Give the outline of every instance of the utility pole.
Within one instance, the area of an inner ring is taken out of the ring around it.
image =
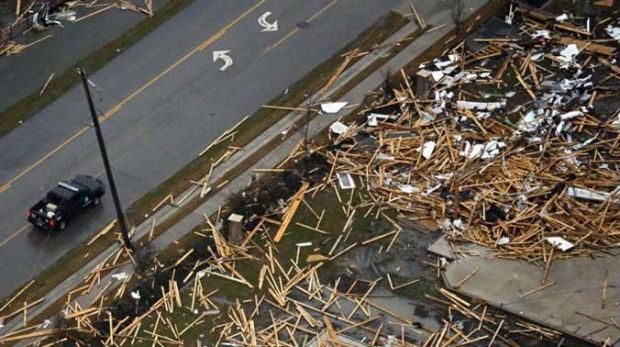
[[[86,75],[82,68],[78,68],[78,73],[80,74],[81,78],[88,102],[92,119],[94,126],[102,158],[109,184],[116,211],[117,217],[121,231],[121,233],[125,247],[131,251],[134,250],[129,238],[127,226],[123,212],[110,165],[103,137],[96,112],[90,92]]]

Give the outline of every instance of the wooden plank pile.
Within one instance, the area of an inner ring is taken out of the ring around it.
[[[620,107],[617,89],[620,84],[617,62],[611,63],[607,58],[617,52],[618,41],[609,40],[603,26],[610,18],[589,29],[523,9],[518,9],[513,21],[522,34],[517,38],[480,39],[492,48],[470,53],[462,43],[445,52],[444,56],[420,66],[419,76],[429,76],[432,87],[425,98],[414,95],[409,76],[402,71],[399,87],[388,90],[362,112],[368,119],[364,122],[349,125],[350,131],[333,139],[338,149],[324,152],[336,172],[352,174],[370,194],[370,203],[378,209],[396,209],[405,219],[434,219],[451,239],[472,242],[490,247],[501,257],[547,262],[554,247],[561,249],[552,254],[556,258],[602,252],[620,244]]]

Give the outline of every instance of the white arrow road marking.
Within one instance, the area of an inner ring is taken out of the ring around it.
[[[268,11],[267,11],[258,18],[258,24],[264,28],[260,31],[263,32],[269,32],[278,31],[278,21],[276,20],[272,23],[267,22],[267,17],[269,17],[272,13]]]
[[[224,71],[233,64],[233,59],[229,56],[226,54],[230,52],[230,50],[221,50],[219,51],[213,51],[213,60],[215,63],[218,59],[222,59],[224,61],[224,65],[220,68],[220,71]]]

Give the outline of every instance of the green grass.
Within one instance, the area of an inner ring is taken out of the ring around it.
[[[308,265],[305,260],[310,253],[319,253],[327,255],[334,241],[342,232],[347,217],[342,209],[329,207],[341,206],[333,189],[327,189],[311,197],[311,194],[306,195],[306,200],[319,216],[325,210],[320,229],[326,231],[329,235],[319,233],[300,227],[296,223],[316,226],[317,218],[303,203],[299,208],[285,235],[280,243],[276,244],[274,255],[283,268],[287,269],[292,266],[291,260],[295,260],[297,252],[297,243],[310,241],[314,245],[300,248],[298,267],[302,268]],[[268,242],[264,235],[256,234],[253,239],[263,250],[250,249],[251,254],[259,258],[259,261],[251,260],[241,260],[237,262],[236,270],[251,283],[256,287],[251,289],[239,283],[213,276],[206,276],[201,279],[204,294],[218,289],[214,297],[233,303],[247,300],[246,315],[249,307],[253,307],[253,300],[255,295],[260,298],[265,293],[267,299],[273,300],[266,291],[267,284],[260,290],[256,288],[261,267],[268,263],[263,253],[268,251],[265,246]],[[364,219],[362,211],[358,210],[352,226],[351,233],[347,241],[342,243],[336,252],[355,242],[368,238],[373,235],[385,232],[389,223],[378,223],[382,225],[372,229],[373,215]],[[212,342],[216,340],[217,336],[210,334],[211,328],[226,319],[228,304],[218,304],[221,313],[216,317],[210,315],[205,323],[189,329],[183,336],[184,342],[193,343],[198,339],[203,340],[207,338]],[[192,233],[181,239],[176,246],[165,251],[159,258],[160,262],[167,263],[173,262],[190,247],[195,247],[201,237]],[[188,308],[176,309],[174,313],[166,316],[179,327],[185,327],[198,316],[189,312]],[[331,267],[331,262],[327,262],[321,269],[321,277],[327,274],[338,267]],[[183,292],[183,306],[188,306],[191,301],[190,289]],[[339,191],[342,199],[348,201],[351,191]],[[146,324],[151,327],[154,323],[155,317],[149,317]],[[352,201],[353,206],[358,203],[358,195],[356,192]],[[273,236],[276,228],[270,228],[269,233]],[[199,313],[205,309],[197,306]],[[194,231],[198,231],[205,226],[200,226]],[[373,229],[371,233],[367,231]]]

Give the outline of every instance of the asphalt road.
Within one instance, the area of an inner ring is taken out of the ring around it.
[[[122,202],[126,207],[189,162],[221,133],[280,93],[317,65],[328,58],[393,7],[402,8],[409,0],[315,0],[299,1],[255,0],[197,1],[108,64],[90,79],[97,85],[94,101],[106,118],[102,125]],[[102,207],[89,211],[72,222],[65,231],[51,236],[34,230],[25,221],[25,211],[58,181],[80,173],[96,175],[103,171],[93,129],[89,127],[88,109],[81,87],[77,87],[0,140],[0,209],[0,277],[0,297],[5,296],[52,264],[82,241],[86,240],[115,217],[109,194],[105,196]],[[268,21],[278,20],[279,31],[263,33],[256,20],[267,11],[273,12]],[[234,64],[222,72],[223,60],[213,61],[213,51],[228,50]]]
[[[145,18],[144,14],[116,9],[112,9],[78,22],[63,21],[63,28],[55,26],[39,33],[32,31],[14,38],[19,43],[28,44],[52,34],[51,37],[32,46],[19,54],[0,58],[0,112],[35,91],[40,91],[51,73],[59,74],[70,67],[75,63],[119,36]],[[76,8],[78,18],[98,9]],[[154,11],[166,2],[176,0],[153,0]]]
[[[33,92],[41,90],[51,73],[59,74],[92,52],[108,43],[145,18],[144,14],[116,9],[112,9],[77,23],[63,21],[64,28],[54,27],[40,33],[31,32],[15,38],[19,43],[27,44],[51,34],[52,37],[33,46],[21,53],[0,59],[0,111],[4,110],[16,102]],[[435,1],[416,0],[416,5],[419,11],[426,6],[444,5],[447,0]],[[173,0],[153,0],[153,6],[156,10],[166,3]],[[91,12],[95,9],[76,8],[79,17]],[[545,0],[529,0],[528,3],[537,6]]]

